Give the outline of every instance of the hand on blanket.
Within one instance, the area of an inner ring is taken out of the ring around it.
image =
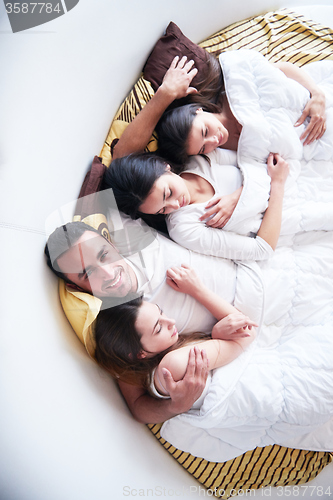
[[[187,61],[186,55],[180,59],[177,55],[173,60],[163,79],[162,83],[158,90],[166,92],[173,100],[182,98],[190,94],[197,93],[197,89],[193,87],[190,87],[190,83],[197,73],[198,69],[193,68],[194,62],[193,60]]]
[[[303,112],[301,116],[295,124],[296,127],[304,123],[304,122],[308,116],[310,119],[309,123],[303,132],[300,138],[304,145],[308,145],[314,141],[320,139],[326,131],[325,97],[324,93],[319,90],[318,92],[312,94],[310,99],[305,107]]]
[[[240,197],[242,191],[242,187],[229,195],[222,196],[220,195],[215,195],[208,203],[205,207],[206,213],[199,218],[200,221],[206,221],[206,225],[215,228],[223,228],[230,218],[233,213],[236,206]]]
[[[212,332],[212,338],[224,340],[234,340],[238,338],[249,337],[251,336],[251,331],[252,327],[257,327],[258,325],[248,317],[240,312],[236,312],[228,315],[214,325]]]
[[[163,368],[163,374],[165,386],[171,398],[172,411],[176,414],[184,413],[192,407],[194,402],[198,399],[204,390],[209,370],[209,361],[205,349],[201,350],[194,346],[190,351],[186,373],[181,381],[175,382],[170,372],[165,368]]]
[[[183,264],[179,267],[175,267],[168,269],[166,274],[167,278],[167,284],[177,291],[187,294],[192,295],[200,291],[203,285],[197,276],[194,270],[187,265]]]
[[[274,183],[284,185],[289,174],[289,166],[287,162],[278,154],[271,153],[268,157],[267,164],[267,169],[268,173],[271,178],[271,184]]]

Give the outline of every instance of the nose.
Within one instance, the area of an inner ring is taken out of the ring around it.
[[[103,281],[112,280],[114,279],[115,275],[115,270],[114,266],[110,265],[103,265],[99,266],[99,273],[98,273],[103,280]]]
[[[180,208],[180,204],[178,200],[170,200],[170,202],[168,204],[168,208],[172,210],[178,210]]]
[[[175,325],[175,320],[170,318],[165,318],[166,323],[169,330],[173,329]]]
[[[217,135],[213,135],[209,138],[207,138],[206,145],[213,147],[216,147],[218,145],[219,141],[218,137]]]

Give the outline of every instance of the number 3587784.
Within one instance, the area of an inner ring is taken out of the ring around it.
[[[16,2],[12,3],[5,3],[6,10],[8,14],[33,14],[49,13],[56,12],[60,14],[62,12],[62,8],[60,6],[60,2],[55,5],[51,3],[37,3],[31,2],[21,3]]]

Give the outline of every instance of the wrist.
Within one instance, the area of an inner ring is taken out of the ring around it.
[[[284,192],[285,184],[285,180],[275,179],[271,179],[271,195],[272,193],[273,192],[279,194],[280,192],[283,196]]]
[[[175,401],[170,398],[169,401],[168,409],[169,413],[169,418],[171,418],[180,414],[186,412],[191,408],[191,404],[190,406],[186,406],[184,405],[184,401],[183,399],[179,401]]]
[[[325,103],[326,98],[325,97],[325,93],[317,86],[311,89],[310,90],[310,97],[319,101],[322,103]]]
[[[194,285],[190,290],[189,295],[190,295],[199,302],[201,302],[202,297],[206,294],[208,289],[202,284]]]
[[[171,88],[164,82],[162,82],[161,86],[158,88],[155,94],[156,96],[166,103],[166,107],[167,107],[176,99],[177,95],[175,91]]]

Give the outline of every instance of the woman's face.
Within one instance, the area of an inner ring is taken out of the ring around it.
[[[189,155],[208,154],[220,146],[221,146],[227,142],[229,135],[228,131],[217,117],[215,114],[203,111],[200,107],[196,113],[188,138],[187,154]]]
[[[155,182],[151,191],[145,201],[140,205],[139,209],[142,213],[151,214],[169,214],[190,203],[190,195],[185,182],[180,176],[170,172],[170,166],[167,166],[166,173],[159,177]]]
[[[158,305],[144,301],[139,309],[137,318],[135,323],[135,327],[140,337],[140,341],[144,351],[148,356],[150,355],[157,354],[174,345],[178,339],[178,332],[175,326],[175,321],[165,316]]]

